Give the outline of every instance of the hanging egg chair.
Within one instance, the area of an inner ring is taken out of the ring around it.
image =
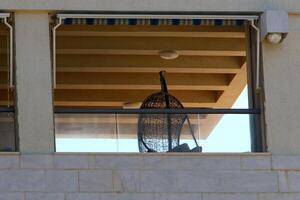
[[[140,114],[138,120],[138,146],[140,152],[185,152],[190,151],[197,152],[201,152],[202,148],[198,144],[195,137],[187,114]],[[160,77],[161,91],[153,94],[147,97],[143,102],[140,108],[143,109],[182,109],[184,108],[180,101],[170,94],[168,92],[166,81],[164,76],[165,72],[161,70]],[[180,144],[180,134],[184,124],[187,121],[189,128],[191,134],[196,145],[194,149],[190,150],[187,144]]]

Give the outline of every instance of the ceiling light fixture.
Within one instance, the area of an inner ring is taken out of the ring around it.
[[[177,51],[173,50],[161,50],[163,51],[159,52],[159,54],[162,59],[169,60],[176,59],[179,55]]]

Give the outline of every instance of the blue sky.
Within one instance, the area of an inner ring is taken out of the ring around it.
[[[203,147],[203,152],[250,152],[250,138],[249,119],[249,115],[230,115],[228,114],[223,116],[223,117],[206,140],[198,140],[199,144]],[[56,148],[57,152],[138,152],[137,141],[136,139],[121,139],[117,140],[113,139],[85,138],[60,138],[56,140]],[[241,94],[235,103],[232,108],[248,108],[248,103],[247,86]],[[181,142],[187,142],[192,148],[195,142],[186,140]]]

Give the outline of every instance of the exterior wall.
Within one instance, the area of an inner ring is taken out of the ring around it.
[[[99,1],[91,0],[84,2],[80,0],[49,0],[45,1],[33,0],[22,1],[12,0],[1,0],[0,9],[5,10],[15,10],[16,44],[16,69],[18,120],[18,130],[20,138],[20,150],[27,153],[34,152],[44,153],[54,152],[54,133],[52,107],[51,70],[50,40],[49,35],[48,12],[57,11],[64,12],[69,10],[81,12],[88,11],[182,11],[206,11],[239,12],[243,11],[260,12],[266,9],[283,9],[293,13],[300,13],[300,2],[296,0],[242,0],[225,0],[221,2],[214,0],[188,0],[184,1],[178,0],[166,0],[157,2],[157,0],[146,1],[126,0],[103,0]],[[300,154],[299,136],[298,131],[300,127],[298,121],[300,117],[299,110],[299,102],[298,87],[300,68],[298,67],[300,42],[299,33],[300,15],[290,15],[290,32],[286,40],[280,45],[263,44],[263,59],[266,97],[266,120],[269,151],[278,154]]]
[[[146,3],[142,0],[90,0],[86,2],[79,0],[50,0],[46,1],[32,0],[25,1],[9,0],[0,0],[0,10],[15,10],[16,44],[16,80],[17,84],[18,128],[20,139],[20,149],[22,153],[52,153],[54,149],[51,77],[50,46],[48,19],[48,13],[54,10],[91,11],[223,11],[235,12],[242,11],[260,12],[267,8],[279,8],[289,11],[290,32],[284,43],[277,45],[263,44],[263,61],[266,96],[266,120],[269,151],[274,154],[160,154],[13,154],[0,154],[0,200],[37,200],[41,199],[72,200],[138,199],[155,200],[179,199],[220,200],[269,200],[293,200],[300,199],[300,156],[299,115],[300,58],[300,15],[291,15],[300,12],[300,2],[296,0],[225,0],[221,2],[216,0],[205,0],[201,1],[193,0],[151,0]],[[48,10],[41,12],[26,12],[18,10]]]
[[[20,138],[20,148],[22,152],[54,152],[54,144],[52,104],[50,44],[48,20],[48,12],[58,11],[65,12],[70,10],[80,12],[91,11],[185,11],[240,12],[244,11],[251,12],[261,12],[266,9],[286,9],[290,14],[300,13],[300,2],[296,0],[225,0],[221,2],[216,0],[174,0],[152,0],[146,2],[142,0],[103,0],[99,1],[91,0],[87,1],[75,0],[49,0],[45,1],[33,0],[22,1],[14,0],[1,0],[0,9],[5,10],[11,10],[16,12],[15,22],[16,32],[16,69],[18,120],[18,130]],[[300,154],[299,136],[298,131],[300,127],[298,121],[300,117],[299,110],[299,96],[297,92],[299,79],[300,68],[298,68],[300,39],[299,37],[300,15],[290,15],[290,32],[286,40],[280,45],[263,44],[263,56],[264,74],[266,93],[266,120],[269,151],[278,154]]]
[[[300,199],[300,156],[272,156],[268,154],[229,154],[225,155],[219,154],[173,154],[71,154],[54,154],[27,155],[9,154],[0,156],[0,200],[7,200],[82,200],[132,200],[136,199],[155,200],[179,199],[184,200],[269,200],[293,200]]]
[[[15,25],[16,29],[16,71],[18,119],[18,130],[20,138],[20,147],[21,151],[26,153],[35,152],[37,153],[54,152],[54,134],[52,104],[50,44],[48,19],[48,11],[16,11],[16,21]],[[298,134],[299,126],[298,120],[300,117],[298,110],[299,106],[299,96],[297,92],[299,79],[300,68],[298,68],[300,41],[299,35],[300,19],[300,15],[290,15],[290,32],[286,40],[280,45],[263,44],[263,58],[266,99],[266,120],[269,151],[278,154],[300,154],[300,148],[297,141],[300,139]],[[59,6],[64,6],[64,10],[77,9],[68,3],[76,0],[65,0],[66,4],[62,4],[56,1],[48,1],[42,5],[38,3],[33,5],[33,0],[25,4],[20,2],[13,4],[13,1],[0,1],[0,7],[9,8],[14,5],[15,9],[28,6],[40,5],[48,9],[53,9]],[[267,8],[279,6],[279,7],[291,9],[290,5],[295,5],[294,10],[299,5],[295,3],[287,4],[280,0],[276,3],[267,1],[260,1],[266,3],[264,6],[257,2],[253,6],[249,6],[249,1],[245,1],[245,4],[239,4],[241,7],[232,7],[232,11],[239,9],[244,10],[244,8],[261,10]],[[211,8],[208,0],[198,4],[203,4],[207,10],[217,11],[221,9],[229,9],[219,7]],[[117,4],[100,4],[94,7],[99,10],[101,8],[105,9],[109,7],[113,10]],[[179,8],[184,7],[180,3],[169,6],[169,11],[176,11],[175,5]],[[88,9],[90,5],[97,4],[94,2],[82,5],[82,9]],[[139,3],[135,8],[141,11],[145,9]],[[120,5],[124,10],[128,9],[127,5]],[[149,12],[153,3],[149,3]],[[191,1],[191,5],[198,1]],[[156,7],[159,10],[164,7]],[[198,11],[197,6],[193,9]],[[78,4],[73,4],[80,6],[79,1]]]
[[[278,154],[300,154],[300,133],[299,135],[300,125],[299,121],[300,117],[300,98],[299,94],[300,80],[300,58],[299,54],[300,50],[300,15],[289,15],[289,34],[282,44],[277,45],[273,45],[265,42],[263,45],[263,54],[264,76],[265,83],[266,107],[266,113],[267,135],[269,150],[270,152]]]

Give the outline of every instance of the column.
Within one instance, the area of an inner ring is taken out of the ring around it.
[[[47,12],[31,12],[21,11],[15,13],[15,34],[16,86],[17,96],[16,100],[17,110],[17,132],[19,136],[19,148],[21,153],[49,153],[54,152],[54,132],[52,84],[50,39],[49,24],[49,17]]]

